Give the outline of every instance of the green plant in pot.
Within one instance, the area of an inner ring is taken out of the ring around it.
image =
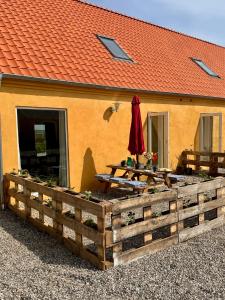
[[[23,170],[23,169],[19,170],[18,170],[20,178],[21,177],[26,178],[30,176],[29,171],[26,169]]]
[[[18,173],[14,167],[13,170],[9,173],[12,175],[18,175]]]
[[[130,225],[135,223],[135,213],[130,211],[129,213],[128,211],[127,217],[125,223],[126,225]]]
[[[41,181],[40,177],[36,176],[33,178],[33,181],[36,183],[42,183],[42,179]]]
[[[44,205],[51,208],[52,206],[52,199],[48,198],[50,199],[47,199],[43,201]]]
[[[46,183],[47,186],[52,188],[56,187],[56,181],[53,179],[51,178],[47,180]]]
[[[84,195],[85,200],[90,200],[92,195],[92,192],[90,191],[86,191],[85,190]]]
[[[85,225],[97,230],[98,229],[97,224],[92,220],[94,219],[89,218],[84,222],[84,226]]]

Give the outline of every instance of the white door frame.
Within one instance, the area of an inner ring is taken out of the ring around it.
[[[66,160],[67,170],[66,174],[67,178],[66,177],[67,185],[70,186],[70,181],[69,162],[69,156],[68,137],[68,116],[67,109],[59,108],[41,107],[29,107],[17,106],[16,109],[16,122],[17,140],[17,144],[18,162],[18,169],[21,169],[20,148],[19,150],[19,139],[18,120],[18,113],[17,115],[18,110],[41,110],[48,111],[46,110],[55,111],[63,111],[65,114],[65,132],[66,150]]]
[[[151,131],[152,124],[151,117],[156,116],[164,116],[164,135],[165,133],[164,142],[164,162],[165,166],[164,167],[168,168],[169,166],[169,156],[170,158],[169,151],[169,112],[149,112],[148,115],[148,132],[147,137],[148,151],[151,151],[152,147]]]
[[[210,117],[218,116],[219,118],[219,152],[223,151],[222,150],[222,113],[201,113],[200,116],[200,146],[199,144],[200,151],[202,151],[203,145],[203,117],[212,116]]]

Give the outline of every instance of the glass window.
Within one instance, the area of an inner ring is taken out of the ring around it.
[[[210,69],[203,61],[198,59],[192,58],[193,61],[202,69],[209,75],[214,77],[218,77],[219,78],[218,74],[217,74]]]
[[[36,152],[38,157],[45,156],[47,155],[46,148],[46,138],[45,125],[43,124],[36,124],[34,125],[35,137],[35,144]]]
[[[19,153],[21,169],[27,169],[32,177],[38,177],[44,181],[50,181],[61,186],[65,187],[68,185],[67,166],[66,120],[66,113],[64,110],[24,109],[17,108],[19,144]]]
[[[100,36],[98,36],[98,37],[103,44],[114,57],[120,59],[132,61],[132,60],[123,50],[117,43],[114,39],[106,37]]]

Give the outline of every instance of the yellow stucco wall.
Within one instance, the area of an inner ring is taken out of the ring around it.
[[[127,92],[118,92],[51,85],[9,80],[3,80],[0,90],[0,106],[3,156],[3,171],[6,172],[18,167],[18,151],[17,138],[16,107],[58,108],[67,110],[68,120],[69,173],[71,186],[75,186],[76,190],[83,190],[91,188],[96,182],[94,178],[95,173],[105,172],[108,171],[105,166],[110,163],[117,163],[126,158],[129,154],[127,150],[131,117],[131,101],[134,94]],[[145,134],[145,139],[147,139],[147,112],[169,112],[169,167],[175,168],[177,163],[177,159],[183,149],[188,148],[194,148],[195,141],[198,139],[197,131],[200,113],[219,112],[223,112],[223,130],[225,127],[225,104],[224,100],[211,100],[183,97],[163,95],[139,94],[142,103],[141,106],[142,120]],[[110,115],[109,108],[115,100],[122,103],[118,112]],[[225,140],[223,138],[222,147],[223,151],[225,148]]]

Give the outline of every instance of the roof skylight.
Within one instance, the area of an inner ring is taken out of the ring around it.
[[[202,60],[194,58],[191,59],[202,69],[209,75],[213,77],[215,77],[219,78],[219,75],[217,74],[208,67]]]
[[[111,38],[98,35],[97,36],[102,43],[113,56],[115,58],[122,59],[120,60],[132,61],[132,60],[118,44],[115,40]]]

